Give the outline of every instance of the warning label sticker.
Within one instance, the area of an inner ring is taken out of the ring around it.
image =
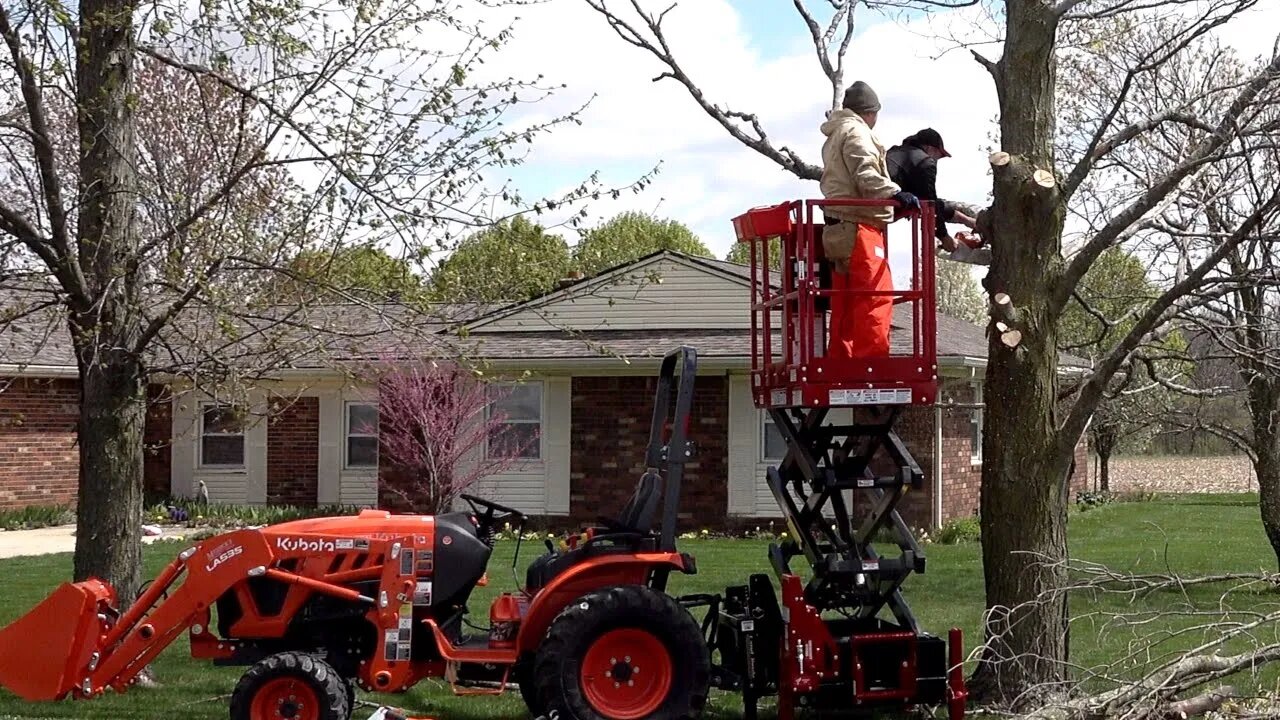
[[[866,388],[858,389],[829,390],[829,405],[876,405],[907,404],[911,402],[912,393],[910,388]]]
[[[426,606],[431,604],[432,590],[432,583],[429,581],[418,581],[412,598],[412,604],[415,606]]]
[[[389,629],[384,632],[384,658],[387,660],[393,660],[397,659],[399,640],[399,633],[398,629]]]

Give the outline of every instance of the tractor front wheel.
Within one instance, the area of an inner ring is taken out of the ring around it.
[[[352,712],[351,703],[346,684],[337,672],[324,660],[304,653],[285,652],[268,657],[254,665],[242,676],[230,699],[230,720],[349,720]]]
[[[561,720],[681,720],[699,716],[708,696],[710,661],[705,641],[696,620],[670,596],[642,586],[623,586],[588,593],[566,607],[551,626],[537,656],[534,673],[538,699],[545,713],[556,711]]]

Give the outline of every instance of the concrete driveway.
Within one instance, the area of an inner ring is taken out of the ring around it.
[[[55,527],[15,531],[0,531],[0,559],[13,557],[34,556],[73,552],[75,547],[74,524]],[[165,528],[162,535],[142,538],[144,543],[150,543],[160,539],[183,536],[194,531],[184,528]]]

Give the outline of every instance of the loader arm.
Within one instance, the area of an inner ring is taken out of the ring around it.
[[[185,630],[190,630],[194,648],[218,643],[209,627],[210,610],[218,598],[249,577],[266,576],[283,583],[303,585],[309,590],[373,606],[375,601],[347,588],[272,568],[275,558],[265,536],[257,530],[241,530],[212,538],[179,554],[128,609],[116,618],[114,589],[98,580],[64,584],[34,610],[0,632],[0,648],[24,649],[21,653],[0,651],[0,684],[27,700],[53,700],[68,696],[93,697],[110,688],[121,692],[134,682],[138,674]],[[48,638],[47,649],[33,656],[25,650],[31,637]]]
[[[0,684],[27,700],[53,700],[68,696],[91,697],[102,693],[107,687],[120,691],[134,682],[138,674],[187,627],[197,634],[208,632],[209,608],[216,597],[246,576],[251,569],[269,564],[271,552],[259,532],[246,530],[219,536],[182,552],[126,611],[114,617],[115,590],[99,580],[65,584],[20,620],[0,631],[0,647],[17,649],[28,645],[23,638],[47,637],[49,650],[37,658],[18,652],[0,654]]]

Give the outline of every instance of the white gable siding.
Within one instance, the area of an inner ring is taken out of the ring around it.
[[[688,261],[667,257],[659,257],[598,283],[586,283],[506,316],[474,327],[473,332],[547,331],[569,329],[582,331],[603,330],[722,328],[748,328],[750,324],[748,287],[745,280],[740,281]]]

